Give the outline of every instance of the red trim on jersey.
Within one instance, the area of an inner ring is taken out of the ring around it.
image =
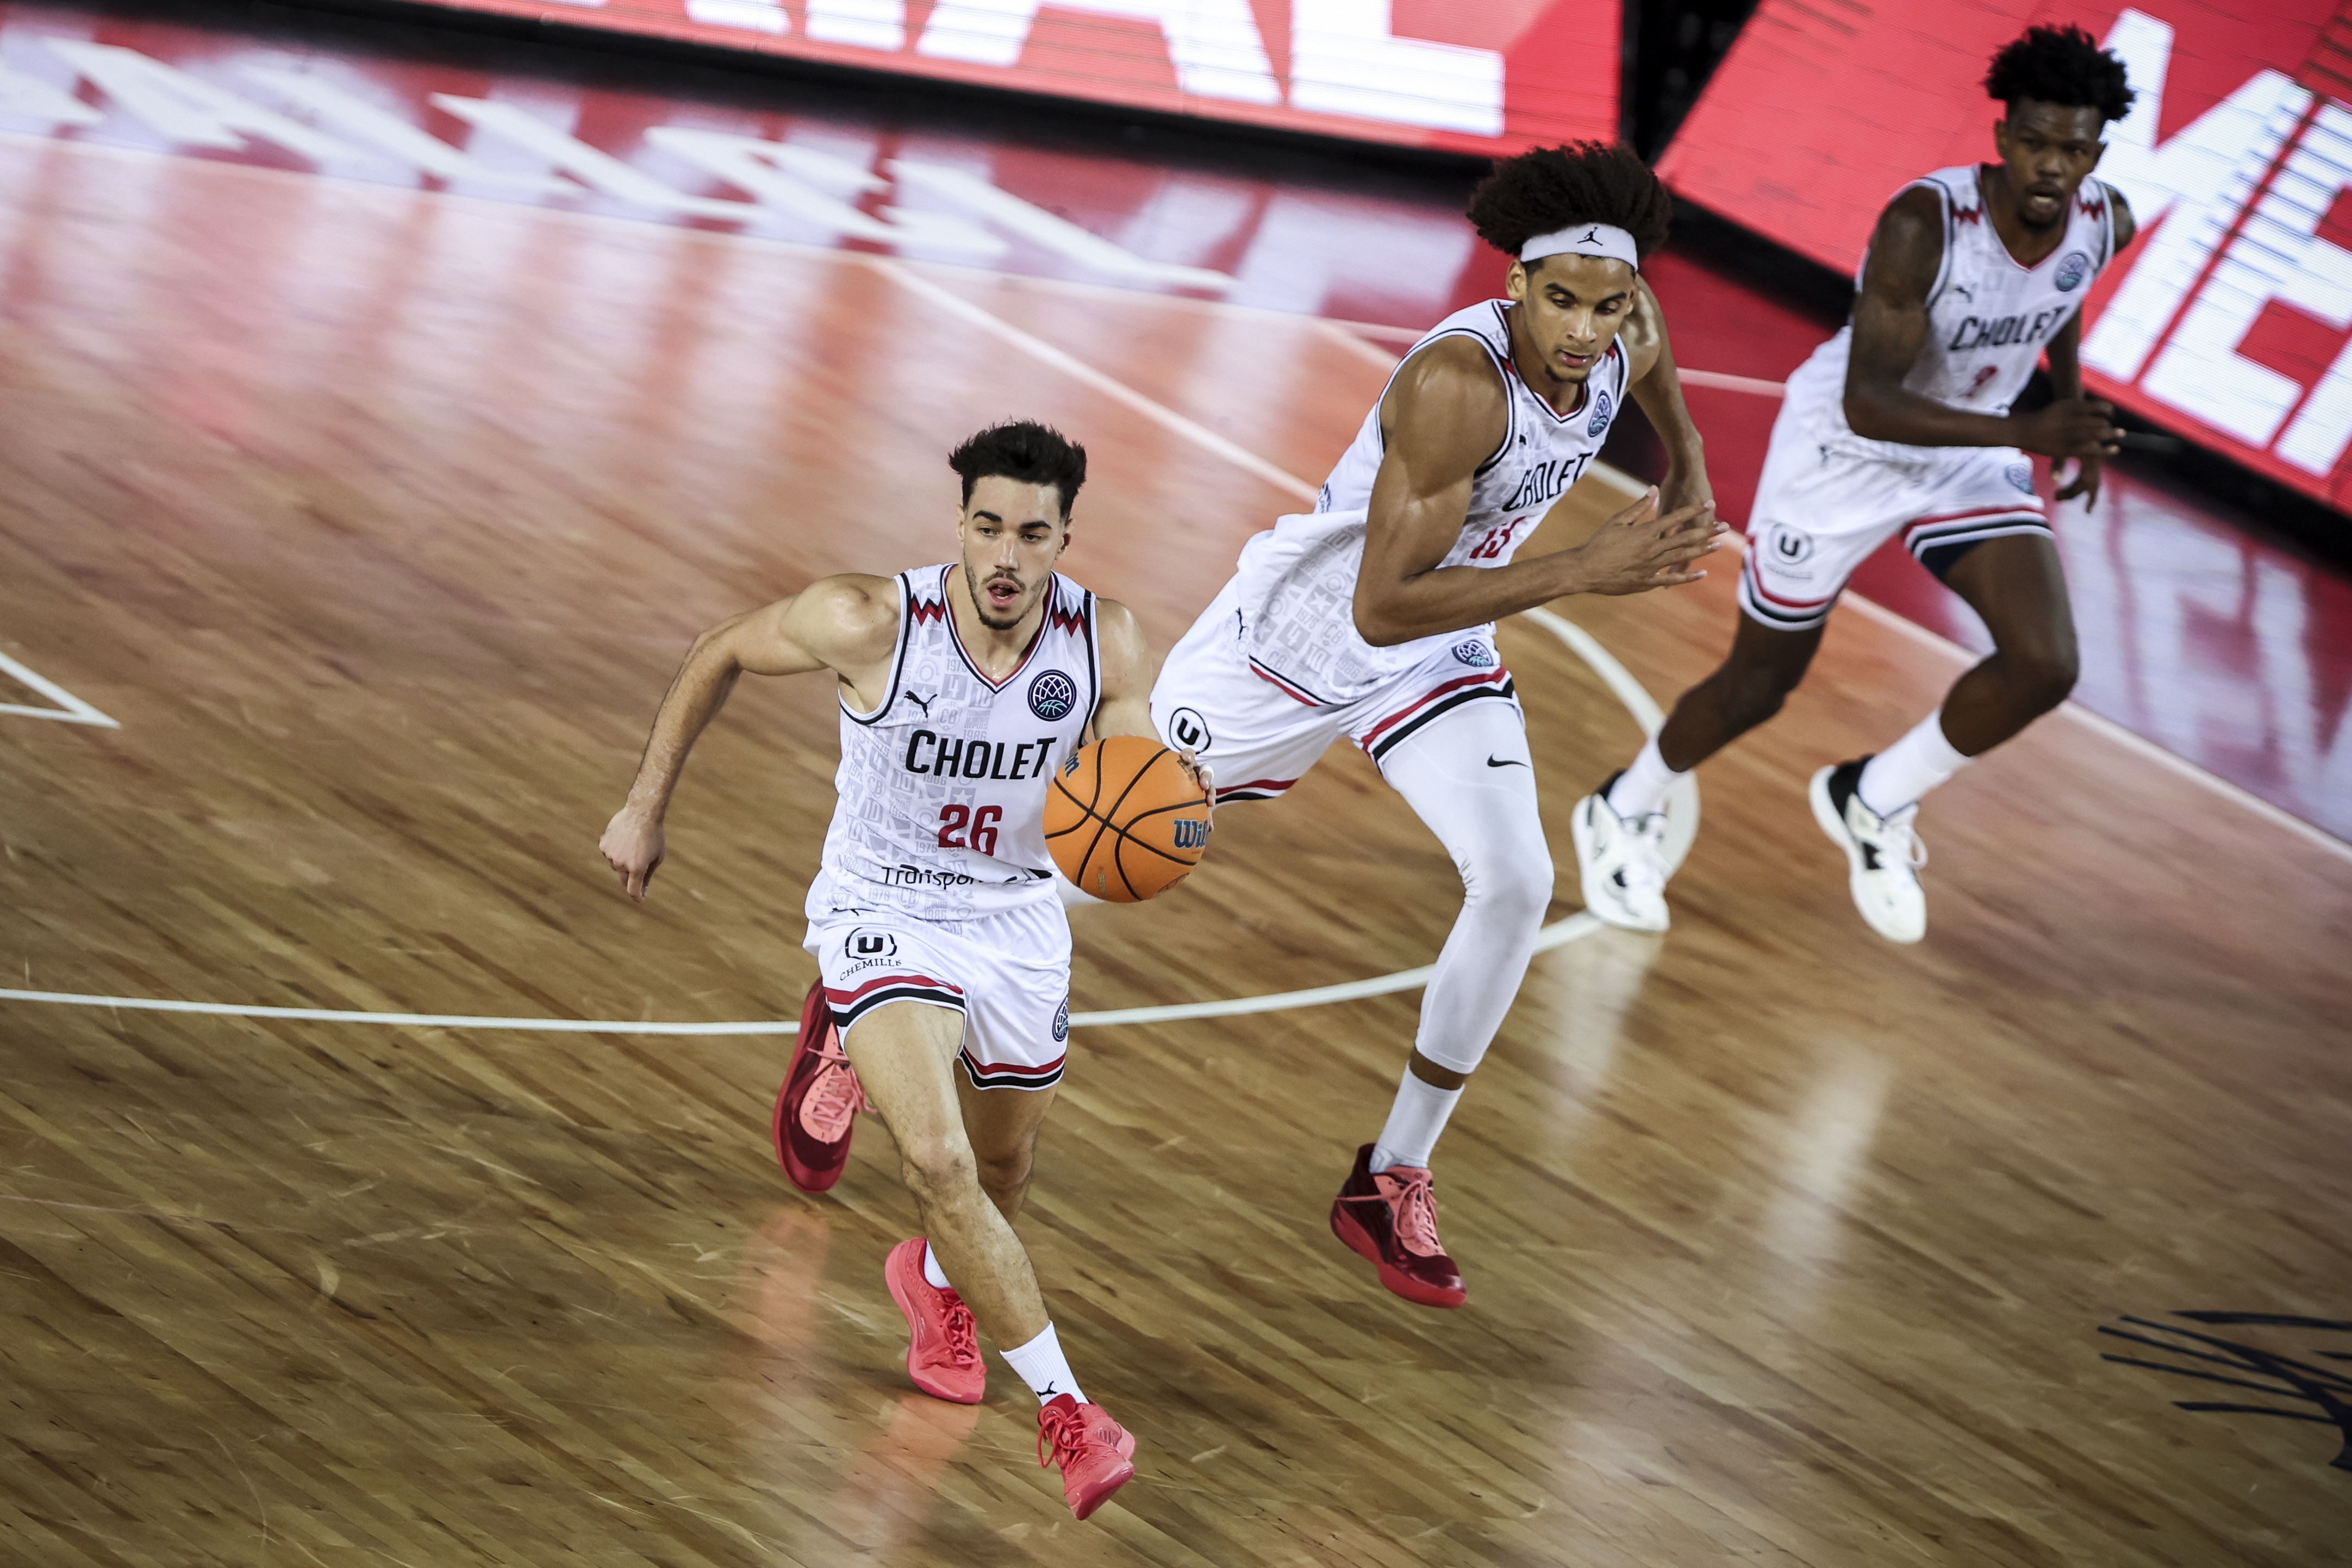
[[[987,675],[963,645],[952,613],[947,613],[944,618],[957,649],[971,674],[992,692],[1001,692],[1026,669],[1042,644],[1049,626],[1054,623],[1054,602],[1060,580],[1056,572],[1049,581],[1046,591],[1045,611],[1019,664],[1000,681]],[[955,563],[941,567],[940,591],[944,611],[950,574],[956,570]],[[1078,620],[1083,624],[1082,612]]]
[[[1332,706],[1325,704],[1266,669],[1254,658],[1247,662],[1251,672],[1296,701],[1307,706]]]
[[[1427,691],[1407,706],[1389,716],[1359,737],[1359,744],[1368,750],[1376,743],[1383,732],[1408,718],[1430,704],[1459,689],[1475,685],[1500,685],[1511,679],[1508,670],[1499,665],[1493,671],[1456,678]]]

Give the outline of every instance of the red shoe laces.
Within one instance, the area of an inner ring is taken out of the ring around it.
[[[978,1359],[974,1316],[959,1297],[950,1292],[943,1316],[948,1357],[958,1366],[969,1366]]]
[[[1426,1171],[1410,1176],[1399,1177],[1391,1173],[1381,1173],[1396,1183],[1398,1189],[1389,1197],[1394,1231],[1401,1244],[1408,1250],[1421,1256],[1435,1256],[1443,1251],[1436,1231],[1432,1178]]]
[[[1066,1453],[1074,1456],[1085,1440],[1085,1422],[1076,1407],[1066,1410],[1047,1406],[1042,1410],[1038,1441],[1040,1468],[1048,1468]]]

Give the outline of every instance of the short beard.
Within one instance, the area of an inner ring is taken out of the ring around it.
[[[1000,622],[992,617],[984,601],[979,597],[969,566],[961,569],[966,581],[968,597],[982,625],[992,631],[1009,631],[1014,629],[1025,615],[1029,605],[1024,602],[1008,619]]]

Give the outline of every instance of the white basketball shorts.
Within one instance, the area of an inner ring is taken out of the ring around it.
[[[1742,611],[1767,627],[1793,632],[1821,627],[1851,573],[1898,529],[1914,558],[1940,578],[1973,545],[1999,536],[2050,533],[2027,456],[2016,448],[1897,448],[1903,456],[1878,455],[1862,449],[1843,423],[1808,415],[1792,399],[1775,422],[1748,533],[1749,546],[1738,592]]]
[[[816,956],[836,1027],[845,1039],[856,1021],[889,1002],[908,1001],[953,1009],[964,1015],[960,1060],[975,1088],[1045,1089],[1061,1081],[1066,1058],[1071,939],[1062,904],[1052,898],[967,920],[933,922],[887,911],[844,912],[810,926],[803,946]]]
[[[1519,712],[1515,685],[1487,629],[1469,631],[1367,695],[1341,705],[1322,704],[1250,656],[1242,645],[1238,591],[1230,581],[1171,652],[1152,689],[1153,724],[1170,747],[1192,750],[1214,770],[1219,802],[1277,798],[1297,782],[1336,738],[1348,736],[1378,764],[1391,750],[1439,717],[1472,702],[1501,701]]]

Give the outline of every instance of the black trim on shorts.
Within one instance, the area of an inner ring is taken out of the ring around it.
[[[949,1008],[962,1014],[966,1008],[965,999],[959,994],[928,986],[909,982],[866,993],[846,1010],[828,1006],[834,1016],[836,1031],[845,1032],[859,1019],[877,1007],[891,1002],[911,1000]]]
[[[1507,674],[1500,685],[1482,685],[1466,687],[1430,705],[1367,750],[1376,764],[1399,744],[1434,719],[1470,702],[1491,699],[1516,700],[1516,681]]]
[[[979,1091],[1006,1088],[1034,1092],[1053,1087],[1063,1080],[1066,1067],[1066,1055],[1045,1075],[1030,1075],[1013,1072],[982,1073],[975,1066],[967,1051],[959,1051],[956,1058],[969,1082]]]
[[[1912,545],[1912,552],[1918,563],[1941,580],[1947,580],[1948,572],[1975,547],[1992,538],[2040,535],[2055,542],[2055,536],[2043,517],[2022,515],[2015,517],[1998,520],[1990,529],[1978,525],[1960,534],[1922,538]]]

